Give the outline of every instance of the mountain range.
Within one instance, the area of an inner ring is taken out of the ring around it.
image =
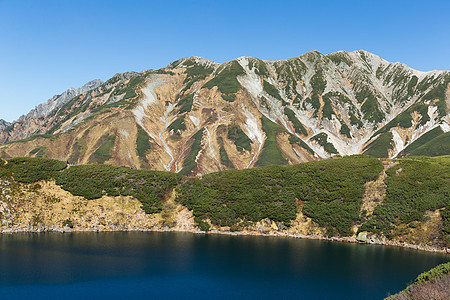
[[[377,157],[393,158],[410,155],[439,155],[450,154],[450,71],[420,72],[400,63],[390,63],[376,55],[361,50],[352,52],[341,51],[326,55],[313,51],[291,59],[270,61],[249,57],[243,57],[221,64],[200,57],[189,57],[178,60],[161,69],[117,74],[107,81],[94,80],[78,89],[70,89],[40,105],[11,124],[0,119],[0,157],[7,158],[21,156],[53,158],[79,164],[102,163],[137,168],[172,171],[187,175],[199,175],[231,168],[241,169],[269,165],[285,165],[333,157],[364,153]]]

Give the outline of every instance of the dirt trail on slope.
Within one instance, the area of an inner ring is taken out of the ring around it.
[[[381,204],[382,204],[385,198],[386,194],[386,185],[384,181],[387,177],[386,170],[396,165],[398,163],[386,161],[382,163],[385,165],[383,170],[375,181],[370,181],[365,184],[365,190],[362,198],[361,213],[362,215],[365,210],[365,215],[371,215],[376,207]]]

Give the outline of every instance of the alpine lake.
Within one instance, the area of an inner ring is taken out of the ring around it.
[[[258,236],[242,236],[165,232],[109,232],[105,233],[22,233],[0,234],[0,299],[9,299],[207,299],[382,299],[403,289],[421,273],[437,265],[449,261],[449,255],[432,253],[405,248],[290,238]]]

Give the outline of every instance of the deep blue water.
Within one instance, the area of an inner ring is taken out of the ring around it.
[[[60,234],[56,233],[0,235],[0,299],[133,299],[137,298],[158,299],[189,298],[214,299],[381,299],[402,289],[420,273],[449,260],[448,256],[401,248],[286,238],[264,237],[209,235],[182,233],[86,233]]]

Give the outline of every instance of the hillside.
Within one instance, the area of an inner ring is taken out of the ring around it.
[[[449,144],[450,73],[446,71],[419,72],[399,63],[390,63],[375,55],[364,51],[347,52],[341,51],[327,55],[312,51],[295,58],[277,61],[266,61],[251,57],[242,57],[226,63],[220,64],[198,57],[183,58],[162,69],[118,74],[105,82],[95,81],[60,101],[49,101],[13,123],[0,126],[0,157],[7,158],[22,156],[52,158],[79,164],[103,163],[142,169],[162,170],[194,175],[229,169],[241,169],[270,165],[291,165],[334,156],[366,153],[376,157],[399,157],[405,155],[448,155],[448,147],[435,149],[437,143],[424,145],[439,131],[439,144]],[[414,147],[417,152],[409,151]]]
[[[389,300],[425,300],[429,299],[440,300],[445,300],[450,298],[450,262],[439,265],[432,269],[419,275],[414,282],[404,290],[395,295],[385,298]]]
[[[172,172],[150,171],[103,165],[89,165],[67,166],[64,162],[40,158],[15,158],[0,166],[0,208],[1,230],[5,232],[48,230],[62,230],[69,225],[75,230],[156,230],[169,229],[194,231],[198,228],[204,231],[214,230],[223,232],[270,233],[279,235],[333,237],[354,241],[403,245],[417,245],[424,249],[442,249],[450,246],[450,199],[450,157],[404,159],[381,162],[375,158],[360,155],[299,164],[294,166],[269,166],[245,170],[229,170],[211,173],[198,178],[182,176]]]

